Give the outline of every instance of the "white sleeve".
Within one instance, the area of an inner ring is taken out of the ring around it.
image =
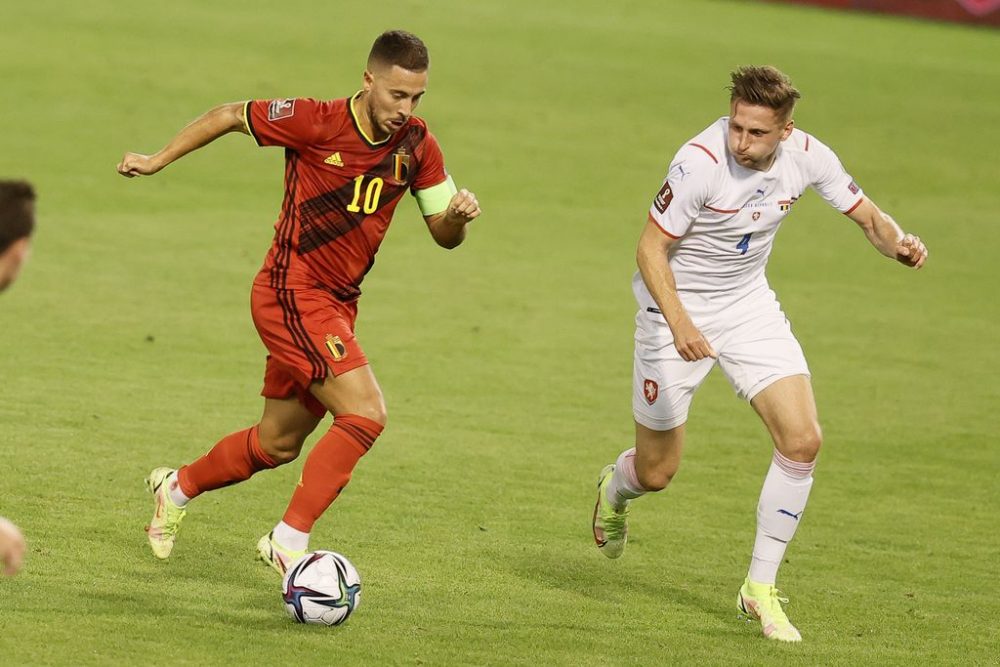
[[[811,146],[807,153],[811,157],[812,177],[811,185],[825,201],[840,212],[848,212],[854,209],[864,197],[864,193],[851,176],[844,168],[834,151],[811,136]]]
[[[655,197],[649,211],[649,218],[671,237],[680,238],[686,233],[699,214],[707,200],[714,174],[710,164],[707,159],[683,148],[675,157],[660,190]]]

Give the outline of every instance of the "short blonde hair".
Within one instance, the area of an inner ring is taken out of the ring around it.
[[[731,93],[731,103],[739,100],[752,105],[768,107],[776,111],[785,119],[789,118],[797,100],[801,98],[801,94],[792,84],[790,78],[779,70],[771,66],[743,66],[731,73],[731,84],[728,88]]]

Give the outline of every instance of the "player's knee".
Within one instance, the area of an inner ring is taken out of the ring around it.
[[[265,429],[261,429],[259,435],[261,449],[278,465],[284,465],[294,460],[298,457],[305,439],[297,434],[289,433],[268,433]]]
[[[278,466],[293,462],[298,456],[302,448],[295,449],[278,449],[267,453]]]
[[[784,439],[782,450],[783,455],[794,461],[807,463],[815,460],[822,444],[822,432],[818,424],[813,424],[811,427]]]
[[[387,420],[387,411],[383,400],[379,397],[376,399],[365,401],[356,408],[352,413],[366,418],[379,424],[380,426],[385,427]]]
[[[676,473],[678,467],[670,465],[661,465],[647,469],[636,469],[637,479],[644,489],[651,492],[661,491],[667,487]]]

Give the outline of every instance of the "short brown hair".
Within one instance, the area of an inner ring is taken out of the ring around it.
[[[739,100],[751,105],[762,106],[773,109],[786,119],[790,116],[796,102],[802,96],[792,84],[788,76],[772,66],[743,66],[731,73],[731,84],[728,88],[731,93],[730,102]]]
[[[35,193],[30,183],[24,181],[0,180],[0,252],[4,251],[17,240],[31,235],[34,229],[34,209]]]
[[[391,30],[381,34],[374,42],[368,58],[369,69],[373,64],[395,65],[407,70],[415,72],[422,72],[427,70],[429,66],[429,56],[426,46],[420,38],[413,34],[402,30]]]

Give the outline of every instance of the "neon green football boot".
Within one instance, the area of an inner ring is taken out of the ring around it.
[[[783,602],[787,605],[788,601],[777,588],[772,585],[753,583],[747,578],[738,592],[737,605],[741,617],[760,622],[763,634],[768,639],[785,642],[802,642],[801,634],[789,620],[782,607]]]
[[[615,559],[621,556],[626,546],[628,534],[627,519],[629,512],[628,504],[620,511],[616,510],[607,497],[607,489],[615,469],[614,464],[610,464],[601,471],[598,482],[598,496],[595,506],[593,517],[593,535],[598,548],[608,558]]]
[[[165,467],[160,467],[151,471],[145,481],[146,487],[153,496],[154,500],[154,514],[146,530],[149,543],[155,556],[160,559],[167,559],[170,555],[173,548],[179,526],[186,513],[185,509],[176,505],[170,497],[167,480],[176,470]]]
[[[274,540],[272,530],[268,535],[261,537],[257,544],[258,558],[276,571],[283,577],[289,566],[298,559],[306,554],[306,550],[295,551],[284,548]]]

